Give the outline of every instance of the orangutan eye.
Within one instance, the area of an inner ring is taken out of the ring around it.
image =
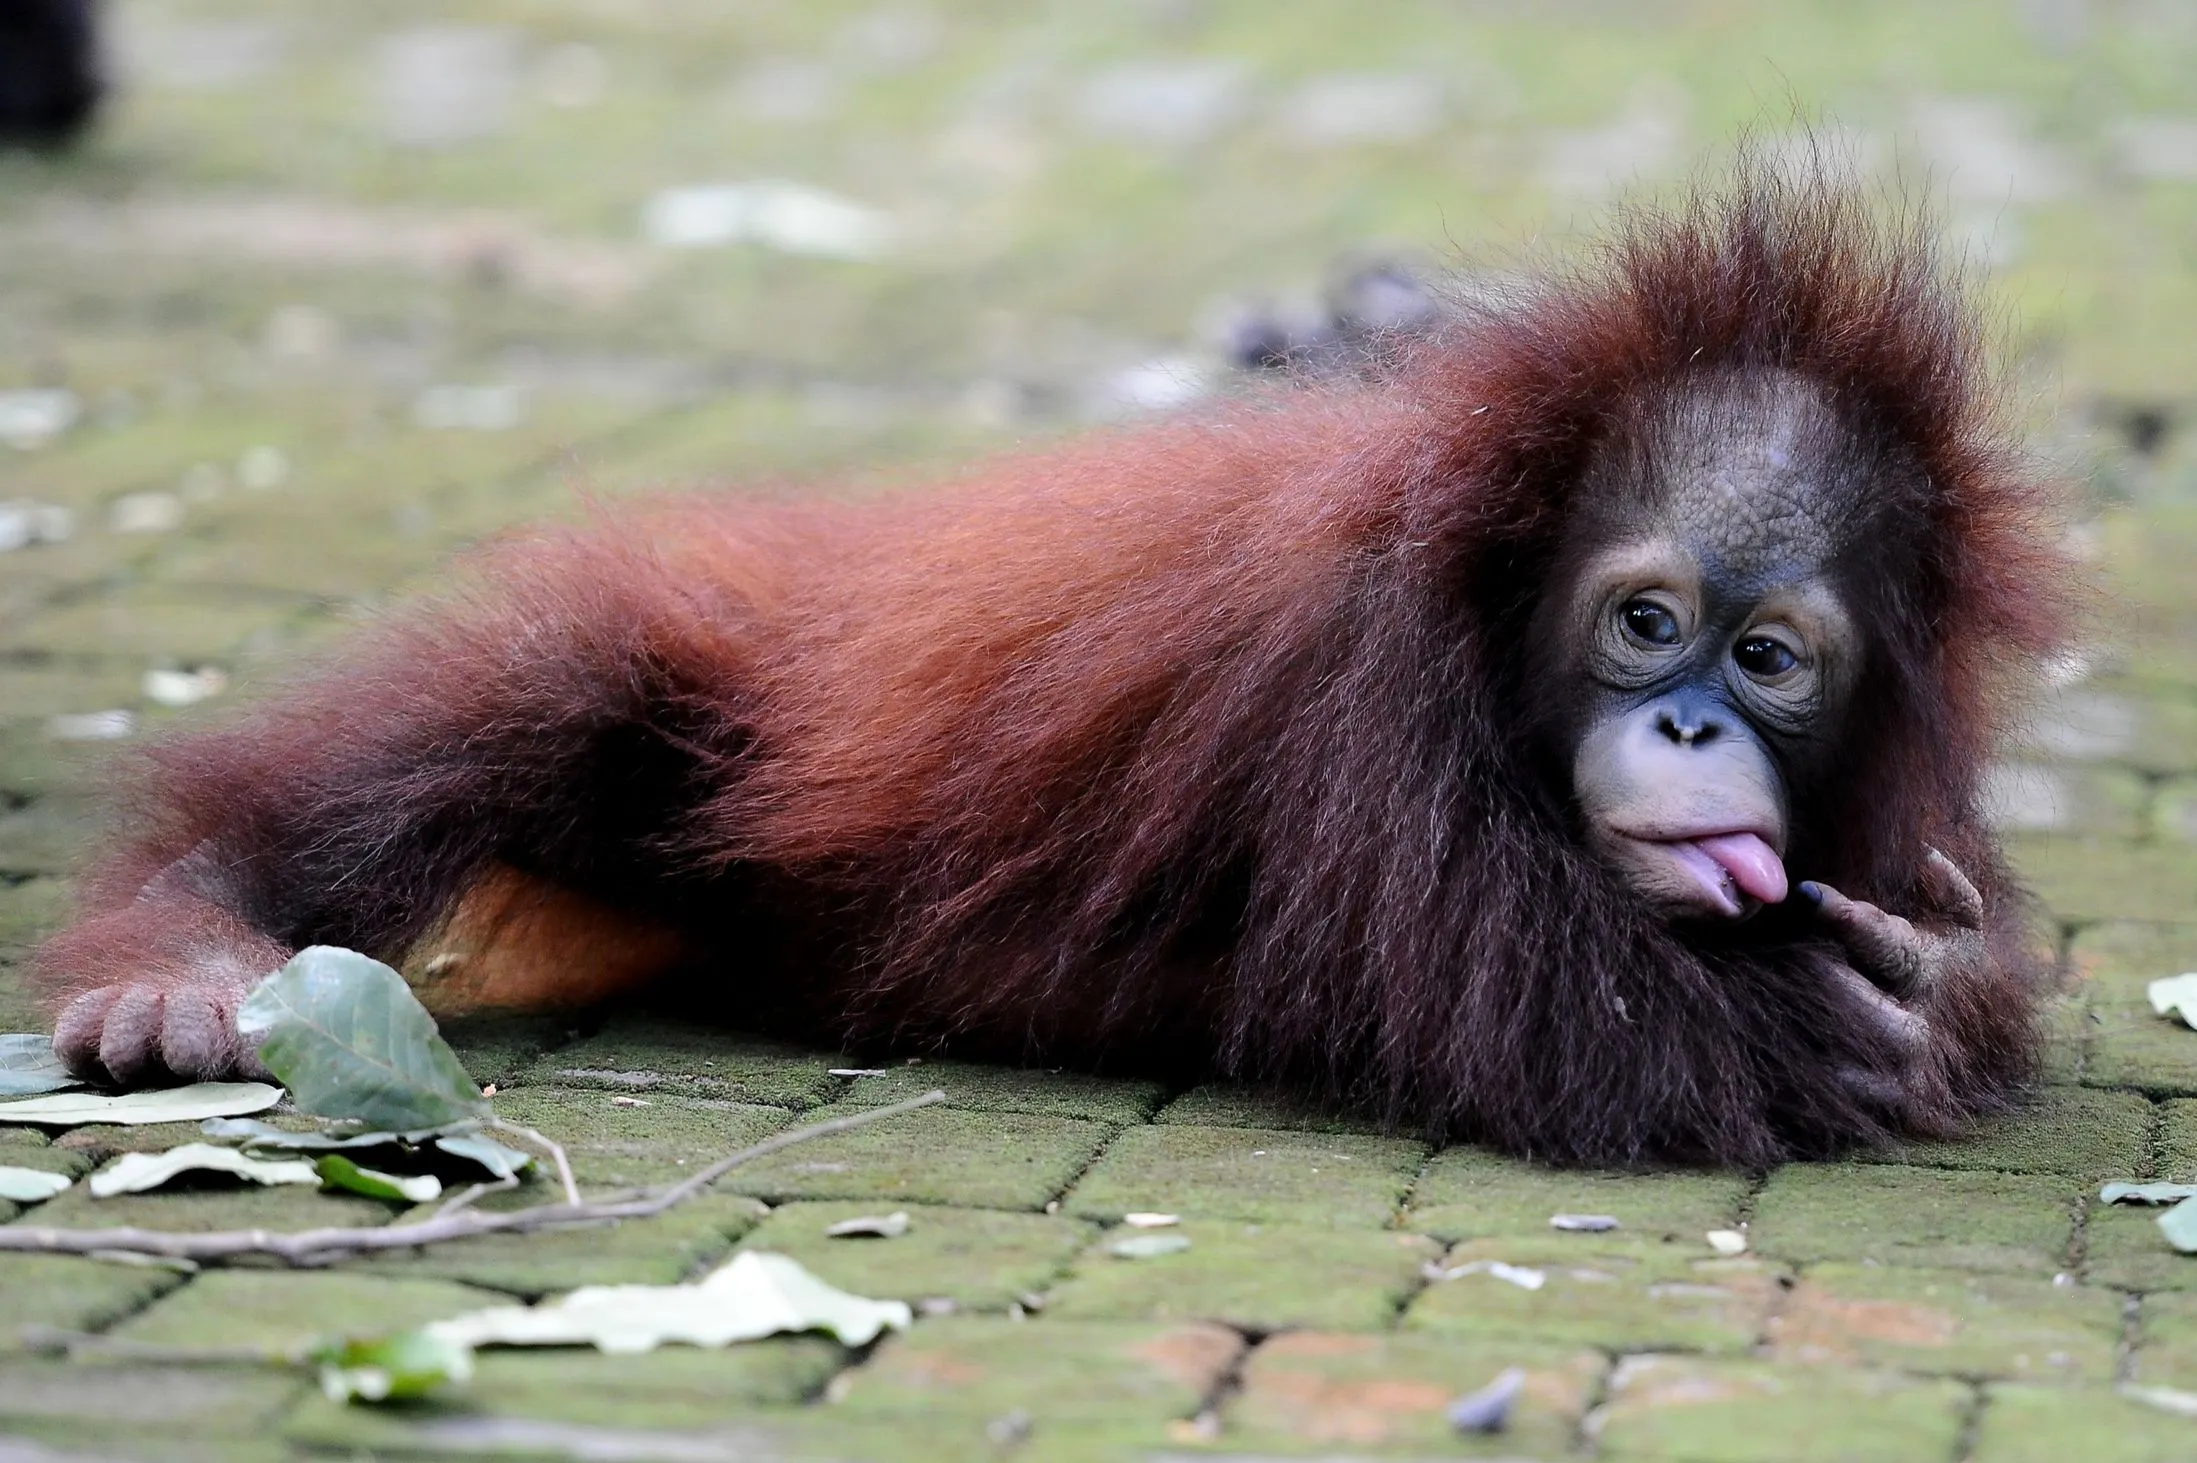
[[[1741,640],[1733,649],[1733,661],[1749,676],[1762,680],[1775,680],[1793,669],[1799,663],[1796,654],[1781,641],[1765,636],[1754,636]]]
[[[1642,643],[1662,647],[1679,645],[1683,637],[1678,619],[1668,608],[1652,600],[1636,598],[1625,602],[1620,611],[1620,617],[1628,634]]]

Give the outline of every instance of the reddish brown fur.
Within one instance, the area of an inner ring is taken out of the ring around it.
[[[2019,899],[1975,810],[1979,767],[2007,709],[2008,673],[2053,649],[2061,628],[2054,523],[1991,413],[1974,322],[1917,233],[1877,226],[1853,200],[1751,171],[1726,196],[1635,219],[1602,259],[1506,306],[1469,311],[1377,384],[1305,388],[991,467],[954,486],[863,505],[688,499],[490,551],[466,600],[386,626],[321,679],[231,727],[157,748],[153,828],[93,882],[85,920],[47,948],[42,967],[56,996],[147,973],[146,942],[242,915],[279,945],[333,941],[396,955],[497,858],[680,929],[703,957],[680,967],[687,988],[832,1039],[1053,1061],[1187,1064],[1366,1104],[1396,1120],[1570,1161],[1680,1155],[1754,1164],[1879,1136],[1882,1123],[1829,1076],[1887,1055],[1810,964],[1830,947],[1783,909],[1720,937],[1686,940],[1649,916],[1576,847],[1562,793],[1537,769],[1522,723],[1533,667],[1523,627],[1587,453],[1617,406],[1702,369],[1785,367],[1817,380],[1860,431],[1913,453],[1928,483],[1911,501],[1873,501],[1865,623],[1874,647],[1838,772],[1803,816],[1792,872],[1913,913],[1925,847],[1947,850],[1986,892],[2001,967],[1942,998],[1916,1132],[1943,1133],[2002,1102],[2028,1069],[2035,977],[2019,946]],[[187,889],[139,899],[148,876],[195,849]]]

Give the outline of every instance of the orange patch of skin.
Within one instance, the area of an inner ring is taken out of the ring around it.
[[[415,945],[403,963],[404,973],[424,1003],[438,1017],[523,1010],[584,1009],[633,992],[675,964],[684,951],[677,935],[588,897],[504,867],[496,867],[471,887],[444,921]]]

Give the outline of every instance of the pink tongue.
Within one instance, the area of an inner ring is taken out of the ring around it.
[[[1740,832],[1699,839],[1695,844],[1730,875],[1734,883],[1748,895],[1765,904],[1782,903],[1788,892],[1787,875],[1778,856],[1762,838],[1752,833]]]

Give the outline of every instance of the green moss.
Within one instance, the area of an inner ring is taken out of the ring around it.
[[[1067,1197],[1069,1211],[1104,1221],[1135,1211],[1173,1212],[1184,1216],[1344,1228],[1379,1228],[1388,1224],[1424,1161],[1423,1144],[1357,1135],[1319,1135],[1277,1130],[1159,1125],[1125,1131]]]
[[[2187,921],[2197,916],[2197,847],[2160,845],[2142,846],[2107,840],[2032,835],[2009,840],[2008,849],[2017,872],[2032,887],[2053,916],[2064,923],[2105,920]]]
[[[794,1199],[861,1199],[1007,1209],[1038,1210],[1068,1186],[1112,1132],[1108,1125],[1082,1120],[1009,1113],[975,1113],[932,1107],[796,1146],[734,1171],[718,1187],[751,1194],[773,1202]],[[822,1120],[859,1109],[827,1108],[803,1115],[806,1120]]]
[[[174,1270],[68,1257],[11,1253],[0,1255],[0,1351],[21,1347],[20,1328],[30,1325],[89,1331],[101,1330],[183,1283],[184,1276]]]
[[[1225,1084],[1206,1084],[1191,1089],[1163,1107],[1155,1119],[1158,1123],[1371,1135],[1383,1132],[1376,1121],[1347,1111],[1302,1102],[1283,1092]]]
[[[1001,1311],[1048,1287],[1094,1232],[1092,1225],[1065,1217],[931,1206],[905,1206],[912,1220],[906,1234],[890,1239],[826,1237],[826,1228],[840,1220],[882,1212],[892,1206],[846,1201],[835,1203],[791,1203],[780,1208],[746,1238],[742,1247],[788,1254],[829,1282],[855,1294],[918,1301],[947,1298],[963,1309]]]
[[[456,1241],[424,1249],[391,1251],[352,1262],[350,1268],[397,1275],[432,1276],[531,1297],[593,1284],[672,1284],[693,1279],[724,1258],[735,1240],[754,1226],[765,1211],[757,1201],[728,1194],[705,1194],[654,1218],[579,1229],[487,1236]],[[554,1201],[537,1186],[527,1202]]]
[[[587,1088],[645,1096],[660,1092],[801,1109],[817,1105],[841,1089],[843,1080],[829,1077],[829,1068],[845,1065],[839,1058],[788,1045],[645,1017],[618,1019],[597,1034],[540,1057],[520,1086],[550,1085]]]
[[[1969,1403],[1969,1387],[1953,1381],[1910,1378],[1894,1373],[1822,1366],[1798,1368],[1760,1362],[1670,1356],[1631,1358],[1619,1365],[1599,1435],[1599,1458],[1681,1460],[1687,1463],[1755,1463],[1770,1455],[1785,1463],[1909,1463],[1932,1463],[1953,1455]]]
[[[1988,1387],[1970,1458],[1976,1463],[2058,1463],[2078,1457],[2086,1463],[2180,1463],[2190,1457],[2190,1419],[2127,1398],[2105,1388],[2067,1389],[2003,1384]]]
[[[615,1188],[676,1182],[704,1166],[793,1124],[795,1117],[783,1108],[658,1094],[643,1098],[600,1091],[522,1086],[495,1097],[498,1116],[536,1129],[563,1145],[581,1185]],[[547,1182],[546,1169],[536,1176]]]
[[[1412,1192],[1406,1227],[1448,1240],[1482,1236],[1545,1237],[1550,1231],[1550,1219],[1557,1214],[1605,1215],[1619,1219],[1624,1237],[1664,1239],[1699,1246],[1706,1232],[1734,1225],[1750,1187],[1745,1176],[1696,1170],[1630,1173],[1558,1170],[1472,1148],[1456,1148],[1436,1154]]]
[[[1757,1200],[1750,1233],[1757,1251],[1770,1258],[1802,1262],[1849,1261],[2052,1275],[2065,1266],[2076,1196],[2083,1186],[2074,1180],[2042,1175],[2019,1175],[1866,1164],[1793,1164],[1774,1173]]]
[[[2152,1106],[2139,1095],[2050,1085],[2032,1096],[2017,1112],[1989,1123],[1972,1138],[1957,1142],[1900,1143],[1861,1158],[1920,1166],[2016,1173],[2056,1173],[2090,1180],[2133,1175],[2147,1161]]]
[[[277,1354],[298,1350],[323,1337],[374,1337],[412,1329],[433,1321],[504,1302],[502,1296],[430,1278],[237,1269],[204,1272],[131,1319],[114,1333],[131,1341],[177,1347],[255,1347]]]
[[[935,1090],[945,1091],[948,1106],[970,1110],[1027,1113],[1099,1120],[1122,1125],[1147,1122],[1159,1106],[1165,1088],[1157,1081],[1102,1078],[1063,1069],[1020,1069],[927,1059],[920,1063],[891,1065],[879,1075],[853,1079],[840,1101],[841,1106],[884,1105]]]
[[[1379,1330],[1391,1326],[1403,1304],[1422,1286],[1421,1267],[1440,1256],[1440,1246],[1421,1235],[1205,1220],[1162,1231],[1191,1241],[1187,1250],[1143,1258],[1123,1258],[1111,1252],[1114,1242],[1148,1232],[1121,1227],[1086,1250],[1048,1304],[1047,1315],[1067,1319],[1208,1320],[1257,1333],[1304,1326],[1333,1330]]]
[[[1914,1270],[1889,1266],[1828,1265],[1812,1267],[1777,1312],[1769,1328],[1772,1358],[1797,1364],[1887,1367],[1915,1373],[2071,1384],[2113,1381],[2124,1305],[2119,1293],[2024,1277],[1975,1272]]]
[[[1447,1271],[1469,1271],[1427,1285],[1404,1314],[1405,1329],[1475,1339],[1506,1338],[1553,1341],[1627,1351],[1666,1350],[1737,1352],[1751,1348],[1759,1337],[1783,1272],[1777,1266],[1749,1257],[1723,1259],[1681,1254],[1654,1242],[1626,1242],[1593,1235],[1560,1235],[1529,1239],[1468,1240],[1454,1247],[1440,1262]],[[1471,1267],[1497,1262],[1539,1275],[1539,1285],[1520,1284],[1498,1272]]]

